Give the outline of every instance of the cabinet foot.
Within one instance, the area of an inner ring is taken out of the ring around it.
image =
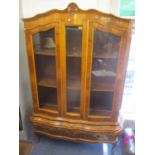
[[[41,135],[37,134],[35,134],[36,138],[36,142],[34,143],[38,144],[40,141]]]

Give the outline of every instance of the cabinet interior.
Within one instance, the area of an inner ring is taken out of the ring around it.
[[[104,32],[97,28],[93,28],[93,38],[92,61],[91,71],[90,92],[89,115],[111,115],[112,107],[112,102],[116,73],[117,60],[119,49],[120,41],[120,37],[116,36],[109,32]],[[50,30],[44,31],[39,32],[33,35],[33,46],[35,58],[36,73],[38,88],[38,94],[40,103],[40,107],[47,107],[56,110],[57,104],[57,89],[56,64],[56,49],[55,28],[51,28]],[[80,25],[76,26],[65,26],[66,62],[66,108],[67,112],[76,113],[80,113],[81,89],[82,64],[82,48],[83,30],[83,26]]]

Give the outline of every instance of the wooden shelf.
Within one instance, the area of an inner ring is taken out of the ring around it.
[[[44,80],[40,80],[38,83],[39,86],[48,87],[53,88],[57,88],[56,81],[57,80],[51,79],[42,79]]]
[[[109,84],[104,83],[101,83],[97,84],[92,84],[91,91],[100,91],[113,92],[114,86]],[[67,89],[76,90],[80,90],[81,86],[80,81],[72,80],[74,81],[70,81],[67,86]]]
[[[99,84],[95,83],[93,85],[92,83],[91,91],[100,91],[113,92],[114,88],[114,85],[107,83],[109,84],[103,83],[97,83]]]
[[[113,92],[114,86],[109,84],[104,83],[101,83],[97,84],[92,84],[91,91],[100,91]],[[38,83],[39,86],[54,88],[57,88],[56,81],[57,80],[51,79],[43,79],[45,80],[40,80]],[[81,86],[80,81],[73,80],[75,81],[70,81],[67,86],[67,89],[72,90],[80,90]]]
[[[112,59],[117,59],[117,53],[111,53],[113,54],[106,52],[108,53],[105,52],[100,54],[95,54],[94,52],[93,58],[99,58]],[[81,52],[67,52],[67,57],[75,57],[79,58],[83,56],[79,53]]]
[[[43,49],[45,50],[41,50],[35,51],[35,55],[39,55],[52,56],[56,56],[55,50],[54,49],[48,50],[50,49]],[[106,53],[108,54],[97,54],[93,55],[93,58],[100,58],[113,59],[117,59],[117,55],[116,54],[112,54]],[[78,53],[80,52],[74,52],[72,53],[71,51],[69,54],[68,52],[66,56],[69,57],[81,58],[82,56],[82,55]]]
[[[93,117],[93,115],[103,116],[104,115],[111,115],[112,113],[112,111],[108,110],[92,109],[90,107],[89,117]]]
[[[57,110],[57,105],[56,104],[58,103],[47,102],[49,103],[43,103],[40,105],[42,109],[43,108],[48,109]]]
[[[81,52],[78,51],[76,52],[67,51],[67,55],[66,53],[67,57],[75,57],[80,58],[81,56]]]
[[[35,55],[39,55],[48,56],[56,56],[55,49],[43,49],[45,50],[41,50],[35,51]]]
[[[79,113],[80,111],[80,107],[71,107],[67,109],[67,113]]]
[[[112,59],[117,59],[117,53],[116,52],[112,53],[106,52],[102,52],[104,53],[97,53],[99,54],[94,53],[93,56],[93,58],[99,58]]]

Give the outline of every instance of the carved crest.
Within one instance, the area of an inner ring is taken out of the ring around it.
[[[77,5],[74,3],[70,3],[67,8],[68,13],[73,14],[74,14],[78,13],[79,9]]]

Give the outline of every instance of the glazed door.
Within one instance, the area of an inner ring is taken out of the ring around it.
[[[81,83],[81,79],[82,55],[82,26],[67,26],[65,27],[66,37],[65,35],[66,43],[66,93],[67,97],[66,104],[67,105],[66,109],[68,113],[80,113],[80,95]]]
[[[95,119],[99,120],[106,119],[108,120],[112,117],[114,101],[114,93],[116,81],[117,71],[118,58],[120,50],[121,37],[120,36],[121,32],[118,31],[113,29],[113,33],[111,28],[110,26],[106,27],[106,24],[104,27],[103,25],[98,23],[93,22],[91,24],[90,22],[89,37],[88,43],[89,41],[90,45],[88,48],[88,70],[87,74],[88,78],[87,85],[88,90],[87,107],[87,111],[88,119]]]
[[[60,89],[59,62],[59,51],[60,53],[58,41],[59,43],[59,30],[58,23],[54,23],[41,27],[31,30],[33,31],[32,40],[32,47],[33,45],[32,55],[35,66],[34,67],[36,75],[35,79],[36,79],[33,84],[33,86],[37,95],[35,95],[37,99],[36,98],[37,102],[35,106],[37,110],[37,111],[42,112],[49,113],[58,114],[60,110]]]
[[[86,42],[85,35],[86,28],[85,24],[80,16],[76,18],[73,17],[75,16],[68,15],[68,18],[66,14],[66,18],[63,21],[62,28],[63,32],[61,33],[64,35],[63,39],[64,47],[63,45],[62,49],[64,52],[62,63],[63,73],[63,85],[62,89],[63,101],[63,113],[66,117],[70,117],[79,118],[83,116],[83,108],[84,104],[83,104],[85,96],[83,92],[84,90],[84,81],[85,67],[86,52],[85,54],[84,50],[86,47]]]

